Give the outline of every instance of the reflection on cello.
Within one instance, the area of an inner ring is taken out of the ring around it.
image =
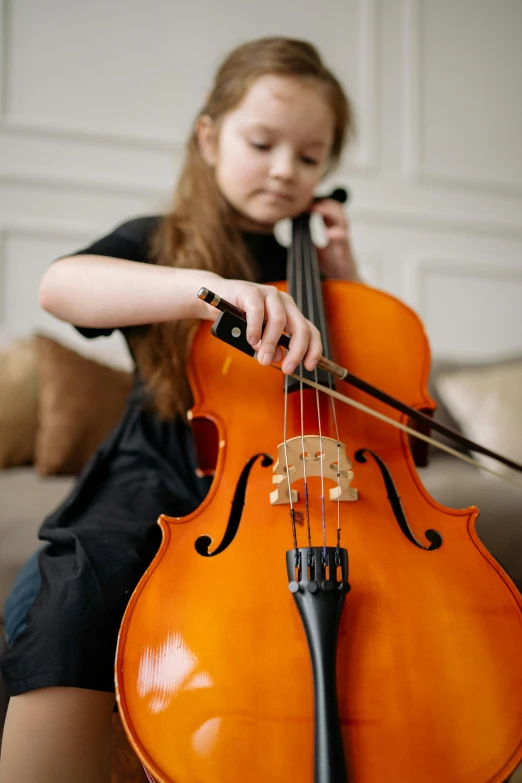
[[[321,285],[307,226],[308,214],[295,219],[288,288],[305,315],[330,331],[321,338],[337,361],[324,356],[313,373],[303,371],[293,384],[277,375],[264,378],[259,366],[245,358],[254,355],[243,313],[205,288],[198,295],[223,313],[211,329],[225,344],[218,347],[205,328],[196,334],[189,371],[195,395],[193,417],[208,417],[217,423],[219,447],[215,481],[207,500],[189,519],[159,519],[165,537],[158,557],[136,591],[123,624],[117,666],[120,701],[129,734],[147,768],[157,780],[240,780],[246,768],[251,780],[300,778],[317,783],[383,780],[503,781],[519,762],[522,673],[517,654],[522,637],[522,601],[516,588],[481,544],[474,531],[475,510],[458,512],[439,506],[426,492],[417,476],[406,435],[429,439],[403,422],[406,414],[419,424],[429,424],[478,452],[493,453],[438,424],[416,409],[431,407],[426,391],[429,351],[422,324],[411,310],[387,294],[356,283],[326,282]],[[354,386],[349,407],[335,406],[334,377]],[[197,594],[205,621],[201,627],[183,606],[183,596]],[[169,612],[158,617],[151,609],[160,605],[160,596],[168,596]],[[498,461],[522,472],[522,466],[497,454]],[[259,728],[263,726],[263,754],[256,754]],[[410,345],[408,354],[396,354],[396,344]],[[185,741],[168,746],[169,737],[182,737]],[[376,416],[367,415],[370,395]],[[228,404],[232,388],[236,399],[233,408]],[[219,583],[219,594],[206,588]]]

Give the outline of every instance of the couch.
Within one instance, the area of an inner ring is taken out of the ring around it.
[[[10,411],[20,406],[22,377],[26,395],[25,406],[30,412],[31,423],[24,429],[21,419],[10,413],[7,425],[0,414],[0,428],[16,426],[30,444],[26,450],[13,448],[7,456],[0,455],[0,510],[0,634],[6,596],[18,571],[29,556],[41,546],[36,534],[42,519],[58,505],[71,489],[75,475],[121,414],[131,382],[129,374],[106,367],[61,345],[48,336],[39,335],[17,344],[24,355],[26,376],[20,372],[18,392],[11,397]],[[419,476],[430,494],[443,505],[462,509],[474,504],[481,509],[476,531],[488,549],[503,566],[522,592],[522,489],[431,448],[428,467],[418,468]],[[489,435],[487,445],[502,452],[507,444],[508,455],[522,463],[521,428],[508,416],[507,435],[491,435],[491,417],[495,411],[499,429],[507,429],[499,409],[520,397],[522,360],[516,357],[479,367],[443,362],[435,363],[430,382],[430,392],[440,406],[437,418],[480,442],[485,442],[484,434]],[[0,378],[6,379],[10,370],[0,354]],[[510,780],[522,783],[521,767]],[[492,388],[500,397],[495,406],[491,404]],[[481,429],[481,403],[487,423]],[[0,731],[3,698],[0,686]],[[99,400],[93,418],[92,399]],[[11,349],[11,361],[16,353],[14,345]],[[7,410],[5,388],[3,411]],[[2,384],[0,380],[0,404],[2,400]]]
[[[6,640],[3,625],[5,601],[15,578],[22,566],[42,545],[37,536],[42,519],[57,507],[70,490],[77,474],[120,417],[133,381],[130,374],[88,359],[45,335],[36,335],[30,338],[15,341],[0,353],[0,653],[6,647]],[[147,778],[128,742],[116,712],[112,727],[113,761],[111,783],[146,783]],[[0,675],[0,745],[8,700],[4,685]]]

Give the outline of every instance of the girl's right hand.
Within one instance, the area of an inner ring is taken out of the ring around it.
[[[247,323],[247,339],[257,353],[258,362],[265,366],[282,359],[282,349],[277,344],[282,333],[286,332],[290,338],[290,344],[282,365],[283,373],[291,373],[303,361],[306,369],[312,371],[322,355],[322,343],[319,330],[302,315],[292,297],[273,286],[238,280],[220,278],[213,289],[216,294],[245,312]],[[212,318],[216,318],[216,310],[210,305],[204,306],[213,312],[207,314]]]

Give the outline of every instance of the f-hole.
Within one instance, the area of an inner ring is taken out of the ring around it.
[[[355,454],[355,460],[360,463],[366,463],[365,453],[373,457],[380,469],[388,494],[388,498],[396,519],[404,535],[416,546],[426,551],[433,551],[438,549],[442,544],[443,539],[440,533],[433,529],[426,530],[424,534],[430,545],[426,546],[417,539],[410,527],[404,512],[401,501],[390,472],[382,459],[372,451],[367,449],[360,449]]]
[[[246,464],[243,469],[237,484],[226,529],[222,541],[213,552],[209,552],[209,548],[213,540],[208,535],[203,535],[197,538],[195,542],[196,551],[203,557],[212,557],[217,555],[224,551],[231,543],[237,533],[240,523],[245,502],[245,497],[248,480],[251,470],[255,463],[259,458],[263,458],[261,463],[262,467],[270,467],[273,463],[273,458],[269,455],[265,453],[258,453],[251,458]]]

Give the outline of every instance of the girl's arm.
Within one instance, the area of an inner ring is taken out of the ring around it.
[[[212,289],[221,278],[212,272],[167,267],[95,255],[79,255],[63,258],[53,263],[44,274],[40,287],[39,298],[40,306],[54,316],[77,326],[98,328],[123,327],[190,318],[214,318],[207,305],[197,298],[198,289],[204,286]]]
[[[313,370],[322,354],[322,346],[319,331],[299,311],[294,301],[288,294],[280,292],[273,286],[222,278],[214,273],[202,270],[175,268],[94,255],[79,255],[59,259],[48,268],[41,282],[39,298],[41,307],[60,319],[81,327],[104,328],[132,326],[192,318],[215,320],[219,312],[196,297],[200,287],[207,287],[245,312],[248,326],[247,337],[257,352],[260,363],[266,366],[283,355],[276,343],[284,330],[290,335],[290,346],[282,366],[283,371],[289,373],[303,360],[307,370]]]

